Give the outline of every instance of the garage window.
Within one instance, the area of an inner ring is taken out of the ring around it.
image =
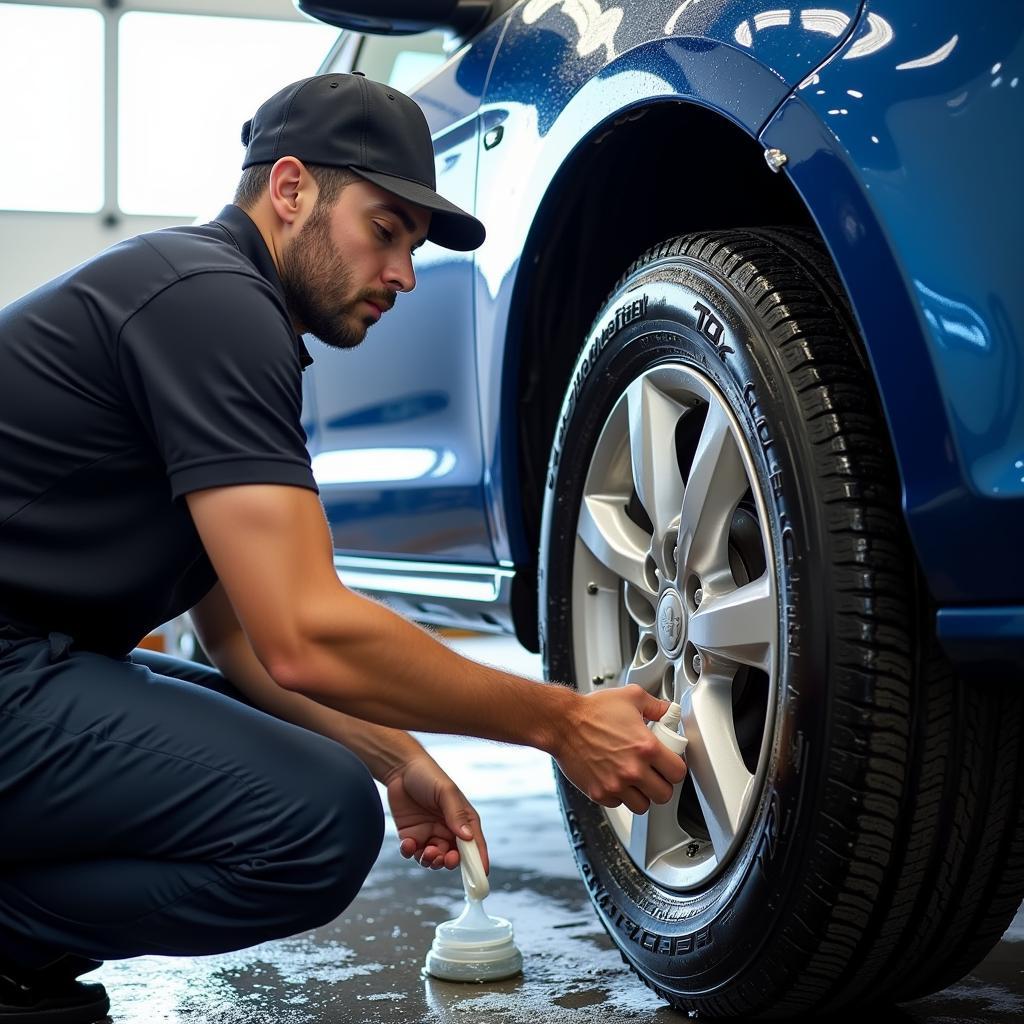
[[[129,12],[119,19],[118,205],[124,213],[199,216],[214,216],[232,196],[243,156],[239,130],[261,102],[286,84],[315,73],[338,33],[329,26],[247,18]]]
[[[448,39],[445,33],[435,31],[409,36],[380,36],[368,35],[363,38],[353,69],[362,71],[368,78],[391,85],[403,92],[413,91],[417,85],[447,60],[445,49]]]
[[[104,73],[104,18],[97,10],[0,3],[0,108],[3,124],[3,160],[0,164],[0,209],[94,213],[103,207]]]

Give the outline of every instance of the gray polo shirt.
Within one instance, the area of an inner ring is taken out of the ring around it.
[[[271,483],[316,489],[301,421],[301,372],[313,361],[288,320],[282,287],[269,252],[255,225],[241,209],[229,205],[209,224],[155,231],[121,242],[0,311],[0,620],[33,637],[57,631],[73,636],[76,646],[123,658],[148,632],[196,604],[217,581],[182,497],[189,492],[221,485]]]

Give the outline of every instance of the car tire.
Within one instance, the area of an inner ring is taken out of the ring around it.
[[[640,816],[595,805],[556,771],[559,797],[578,866],[598,916],[632,970],[674,1007],[708,1016],[778,1017],[916,997],[948,985],[982,959],[1004,932],[1024,896],[1024,690],[1017,679],[967,684],[956,677],[934,639],[934,618],[902,516],[899,477],[872,376],[829,255],[809,231],[758,229],[686,235],[654,247],[629,267],[595,320],[576,363],[556,428],[546,484],[538,574],[541,646],[546,676],[586,693],[633,682],[683,705],[689,775],[670,803]]]

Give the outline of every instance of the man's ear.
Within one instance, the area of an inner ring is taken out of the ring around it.
[[[270,202],[275,212],[285,225],[298,227],[312,209],[316,201],[318,190],[315,180],[299,159],[291,156],[286,156],[279,159],[272,167],[268,187]]]

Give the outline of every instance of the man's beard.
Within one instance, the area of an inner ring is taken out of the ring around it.
[[[360,314],[357,307],[364,296],[385,308],[389,308],[394,299],[362,293],[354,298],[345,299],[351,293],[352,275],[341,255],[331,241],[328,206],[318,204],[293,242],[282,252],[280,275],[289,312],[295,321],[326,344],[336,348],[353,348],[363,341],[368,327],[373,321],[369,314]]]

